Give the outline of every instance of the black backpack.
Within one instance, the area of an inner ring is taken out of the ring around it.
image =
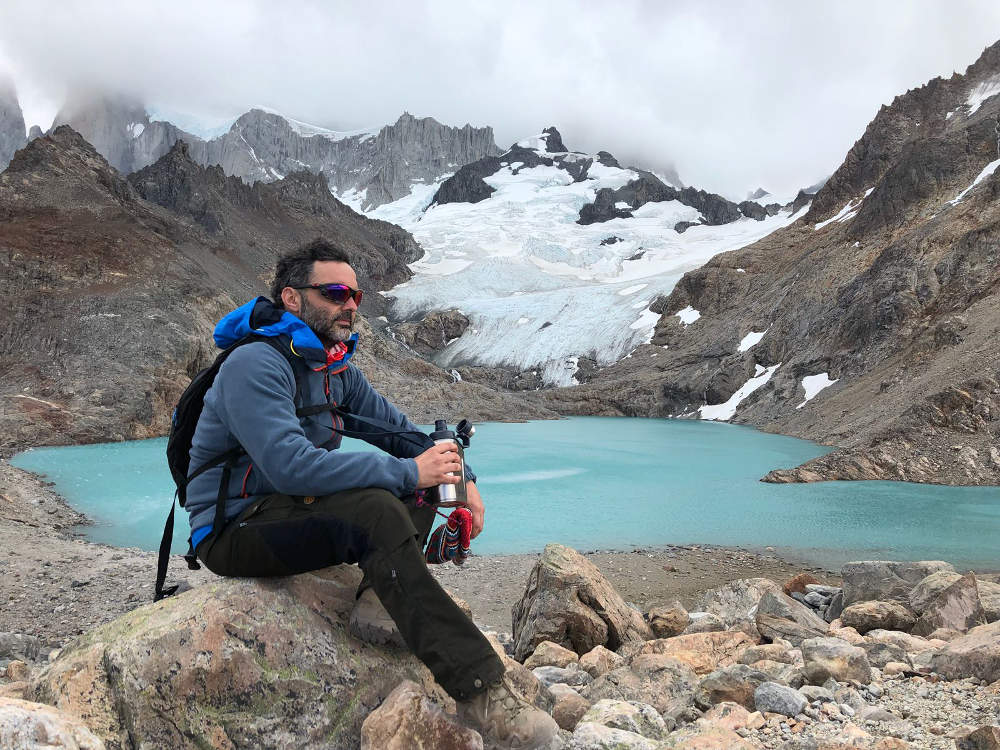
[[[269,344],[289,360],[295,378],[296,390],[294,403],[298,403],[301,392],[299,369],[290,348],[279,338],[251,334],[234,343],[220,353],[212,364],[197,373],[179,399],[172,416],[166,452],[168,465],[177,488],[175,498],[182,508],[186,505],[186,489],[189,482],[209,469],[222,465],[223,471],[217,498],[212,534],[217,535],[225,527],[225,506],[232,468],[245,452],[242,446],[237,446],[209,460],[190,473],[190,451],[194,435],[203,407],[205,395],[212,385],[222,365],[233,351],[246,344],[259,341]],[[425,449],[433,445],[433,441],[425,433],[403,429],[384,421],[353,414],[345,407],[330,402],[296,408],[296,416],[302,418],[326,412],[335,412],[341,416],[377,428],[363,431],[334,428],[342,436],[361,439],[386,435],[397,435]],[[159,548],[154,597],[154,602],[178,592],[178,585],[164,587],[173,537],[175,503],[173,499]],[[201,568],[191,544],[184,557],[189,569],[196,570]]]

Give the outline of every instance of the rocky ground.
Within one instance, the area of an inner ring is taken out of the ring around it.
[[[1000,618],[1000,585],[997,574],[961,575],[945,563],[856,563],[836,573],[760,551],[689,545],[621,552],[593,551],[583,555],[553,544],[543,554],[472,558],[462,568],[449,564],[436,569],[439,581],[469,604],[477,623],[487,631],[525,697],[550,712],[563,729],[552,748],[760,748],[794,750],[996,748],[997,744],[962,738],[1000,718],[1000,624],[976,626]],[[354,567],[276,585],[216,578],[206,571],[188,572],[179,558],[172,559],[172,577],[186,579],[195,590],[149,608],[155,554],[91,544],[75,536],[74,525],[84,520],[39,480],[0,461],[0,584],[0,745],[27,727],[84,747],[131,747],[118,741],[123,719],[153,747],[161,741],[180,748],[202,734],[207,718],[156,729],[159,708],[146,716],[143,694],[131,694],[129,673],[140,668],[166,697],[204,678],[161,683],[158,674],[204,668],[201,661],[188,664],[185,632],[194,633],[198,653],[226,653],[225,658],[208,657],[215,671],[238,667],[240,649],[258,652],[253,703],[271,717],[295,711],[294,727],[278,737],[272,720],[240,719],[243,701],[228,677],[207,683],[220,704],[235,700],[234,717],[210,733],[212,747],[256,745],[354,747],[381,747],[382,739],[432,726],[456,747],[478,747],[478,734],[456,724],[448,701],[413,657],[392,657],[349,638],[343,628],[359,573]],[[362,696],[336,724],[288,703],[296,691],[311,690],[314,681]],[[286,641],[269,624],[272,611],[297,613],[303,605],[323,614],[313,625],[299,613]],[[278,643],[301,640],[312,645],[281,655]],[[113,706],[127,704],[136,714],[123,718]],[[329,648],[353,654],[347,661],[329,656]],[[79,695],[77,674],[94,689]],[[136,664],[143,652],[162,665]],[[341,663],[353,664],[350,677],[338,676]],[[181,642],[172,646],[161,640],[175,631]]]

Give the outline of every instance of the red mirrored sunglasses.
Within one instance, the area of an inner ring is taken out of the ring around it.
[[[309,284],[311,285],[292,287],[299,290],[306,289],[315,289],[325,298],[337,304],[344,305],[349,299],[353,299],[356,305],[360,306],[363,296],[362,290],[352,288],[343,284]]]

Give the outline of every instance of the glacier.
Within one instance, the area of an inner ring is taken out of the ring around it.
[[[447,369],[470,364],[538,370],[547,385],[573,385],[579,357],[590,357],[600,365],[610,365],[650,339],[659,316],[648,308],[658,296],[668,294],[683,274],[702,265],[715,254],[748,245],[799,218],[787,208],[762,221],[745,218],[718,226],[696,225],[679,234],[673,225],[703,220],[698,210],[675,200],[643,203],[631,216],[587,225],[577,224],[582,206],[594,201],[598,189],[619,188],[640,176],[637,170],[598,163],[597,158],[571,152],[558,155],[567,161],[594,158],[584,180],[576,182],[566,170],[544,165],[527,168],[521,162],[501,160],[501,170],[483,179],[496,191],[478,203],[431,204],[441,182],[415,185],[408,196],[370,211],[369,216],[399,224],[412,233],[426,254],[410,266],[414,277],[388,291],[396,319],[414,319],[431,310],[457,308],[471,320],[469,329],[434,357],[437,364]],[[547,158],[543,136],[520,141]]]

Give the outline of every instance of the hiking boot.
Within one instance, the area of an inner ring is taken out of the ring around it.
[[[398,647],[405,647],[405,643],[394,621],[380,601],[372,588],[366,588],[356,601],[349,619],[349,632],[356,637],[368,643],[375,645],[390,645]]]
[[[523,700],[511,686],[505,675],[500,681],[470,700],[457,703],[459,717],[481,733],[487,747],[515,748],[520,749],[545,748],[558,733],[558,725],[550,715]]]

